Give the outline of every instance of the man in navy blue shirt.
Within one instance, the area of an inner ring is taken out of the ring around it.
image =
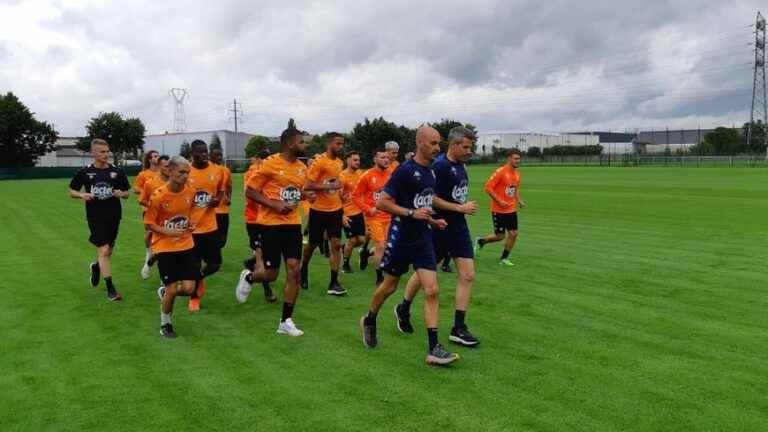
[[[94,287],[98,286],[100,277],[103,277],[107,288],[108,299],[112,301],[121,301],[121,297],[114,287],[111,276],[111,257],[118,233],[122,210],[120,199],[126,199],[130,194],[130,187],[127,177],[121,169],[109,163],[109,150],[108,143],[101,139],[94,139],[91,144],[91,152],[94,159],[92,164],[79,170],[70,182],[69,193],[72,198],[84,200],[86,211],[86,216],[90,232],[89,240],[97,249],[97,261],[90,264],[90,284]]]
[[[464,162],[471,156],[474,139],[474,132],[463,127],[455,127],[449,132],[447,153],[437,158],[432,167],[436,177],[436,195],[433,201],[436,212],[434,217],[444,219],[448,224],[446,229],[433,231],[433,243],[438,262],[447,258],[455,259],[458,279],[455,298],[455,305],[454,325],[448,339],[462,346],[473,347],[479,345],[479,340],[470,333],[465,323],[465,316],[469,304],[472,285],[475,275],[473,246],[465,215],[473,215],[477,209],[477,202],[468,201],[469,189],[469,181]],[[410,304],[420,288],[419,278],[414,275],[408,280],[403,301],[395,307],[395,316],[398,329],[403,333],[413,333],[413,328],[410,321]]]
[[[367,315],[359,319],[364,345],[372,349],[377,346],[376,317],[381,307],[388,297],[396,291],[401,276],[413,266],[425,293],[425,321],[427,326],[428,340],[427,364],[444,365],[457,360],[460,356],[446,351],[438,342],[438,286],[435,256],[432,239],[432,228],[443,230],[448,225],[444,219],[434,219],[432,206],[436,188],[435,177],[430,165],[439,151],[440,135],[433,127],[423,126],[418,129],[416,136],[416,153],[413,159],[405,162],[395,170],[381,194],[376,205],[378,209],[389,213],[393,216],[388,235],[387,245],[379,267],[386,273],[383,281],[376,289]]]

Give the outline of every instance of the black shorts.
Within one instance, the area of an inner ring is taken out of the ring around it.
[[[249,243],[252,250],[261,249],[262,245],[261,244],[261,233],[264,227],[263,225],[255,224],[246,224],[246,228],[249,239]]]
[[[445,258],[466,258],[470,259],[474,258],[473,244],[471,239],[471,235],[465,220],[461,219],[449,221],[445,230],[432,230],[434,249],[437,261],[441,261]]]
[[[279,268],[282,260],[295,259],[300,261],[302,253],[302,234],[300,225],[261,225],[261,240],[263,259],[265,267],[269,269],[274,269]]]
[[[156,259],[161,279],[164,285],[180,281],[188,281],[200,279],[200,262],[196,255],[194,248],[189,250],[174,252],[164,252],[156,255]]]
[[[512,213],[492,213],[494,229],[494,233],[500,234],[504,233],[508,231],[518,231],[518,219],[517,212]]]
[[[347,239],[354,237],[366,235],[366,229],[364,217],[363,213],[360,213],[353,216],[349,217],[349,227],[344,226],[345,235]]]
[[[218,231],[213,231],[209,233],[199,234],[193,234],[193,237],[195,245],[194,250],[196,255],[199,260],[203,261],[207,264],[222,264],[221,243]]]
[[[90,232],[89,242],[98,247],[106,245],[114,246],[118,233],[120,222],[120,218],[107,218],[105,219],[88,219],[88,224]]]
[[[313,245],[321,245],[324,240],[324,233],[327,233],[327,238],[341,238],[341,233],[343,222],[343,209],[331,212],[327,212],[310,209],[308,227],[309,243]]]
[[[221,249],[225,246],[227,241],[229,226],[229,213],[223,213],[221,214],[216,214],[217,225],[221,243]]]
[[[419,242],[406,244],[393,241],[391,235],[388,239],[388,243],[381,260],[379,268],[392,276],[399,277],[408,272],[411,266],[416,270],[422,269],[427,270],[436,271],[436,259],[433,242],[431,236],[428,236]]]

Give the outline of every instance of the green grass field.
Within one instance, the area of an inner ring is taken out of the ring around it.
[[[66,197],[67,180],[0,182],[0,192],[6,203],[0,214],[0,274],[0,430],[191,430],[478,430],[609,430],[752,431],[768,429],[768,311],[766,262],[768,248],[768,171],[762,169],[526,168],[521,192],[529,207],[521,212],[521,237],[513,253],[514,269],[497,265],[500,245],[487,246],[477,262],[478,275],[467,323],[483,343],[475,350],[456,348],[463,360],[446,369],[424,366],[425,341],[420,298],[414,308],[417,332],[408,338],[397,333],[390,312],[399,294],[386,304],[379,321],[380,348],[366,351],[361,344],[356,320],[365,312],[373,287],[373,270],[341,277],[351,295],[332,299],[324,293],[328,262],[314,256],[311,290],[302,292],[294,319],[306,333],[301,339],[275,335],[281,305],[265,303],[258,287],[247,304],[237,305],[232,294],[247,247],[240,196],[236,197],[223,270],[209,281],[203,311],[191,316],[180,301],[173,319],[180,338],[171,342],[158,337],[157,275],[145,282],[138,277],[143,251],[139,210],[132,199],[126,206],[115,256],[115,281],[126,301],[108,304],[102,285],[97,291],[87,285],[87,264],[93,256],[81,203]],[[488,202],[480,186],[493,167],[472,168],[472,196],[482,203],[482,211],[470,220],[474,235],[490,232]],[[445,343],[452,318],[454,279],[441,274],[441,340]]]

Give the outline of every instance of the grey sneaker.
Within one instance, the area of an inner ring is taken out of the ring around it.
[[[446,365],[452,363],[460,358],[458,354],[448,352],[438,343],[433,349],[428,352],[425,360],[428,365]]]
[[[376,325],[374,324],[372,325],[366,324],[366,316],[361,317],[359,322],[364,346],[368,348],[375,348],[377,345]]]

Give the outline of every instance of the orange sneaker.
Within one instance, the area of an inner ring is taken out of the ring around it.
[[[188,310],[191,312],[196,312],[200,310],[200,300],[201,299],[197,298],[190,297],[188,304]]]

